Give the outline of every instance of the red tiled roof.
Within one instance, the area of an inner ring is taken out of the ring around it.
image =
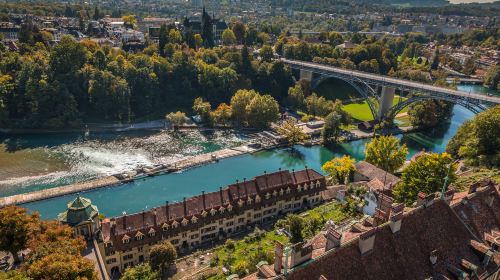
[[[248,181],[239,182],[220,189],[219,191],[207,193],[189,198],[183,201],[161,206],[145,212],[137,213],[104,220],[101,229],[103,241],[113,241],[113,245],[116,250],[120,250],[161,240],[161,234],[139,240],[134,238],[128,243],[124,244],[120,241],[125,234],[134,237],[139,230],[144,234],[148,233],[152,227],[157,231],[162,231],[162,225],[166,223],[169,227],[173,222],[181,223],[184,218],[189,220],[194,216],[200,219],[204,209],[207,213],[213,209],[218,211],[222,207],[227,208],[230,206],[235,207],[240,199],[244,201],[251,198],[253,201],[258,193],[263,199],[265,194],[277,189],[290,187],[293,190],[297,189],[298,185],[307,182],[316,182],[318,179],[323,187],[326,185],[324,176],[311,169],[308,169],[294,172],[284,171],[262,175]],[[214,217],[208,213],[206,219],[220,219],[220,213]],[[112,220],[116,225],[113,232],[111,225]],[[199,225],[190,223],[189,226],[196,227]],[[232,215],[225,211],[223,215]],[[253,204],[247,207],[254,207]]]
[[[400,231],[394,235],[387,223],[376,229],[374,249],[366,255],[361,255],[355,238],[358,233],[353,236],[349,232],[345,233],[342,247],[328,252],[306,266],[298,268],[290,272],[288,279],[319,279],[322,275],[328,279],[417,279],[436,278],[443,276],[455,279],[449,270],[453,267],[465,270],[462,265],[465,261],[479,268],[478,273],[482,278],[500,267],[500,254],[496,253],[487,268],[481,267],[482,256],[473,249],[471,244],[485,244],[474,241],[474,237],[453,210],[462,210],[463,206],[450,208],[444,200],[436,200],[433,204],[426,207],[420,207],[410,212],[404,214]],[[484,197],[491,193],[491,189],[477,194],[470,198],[465,206],[470,207],[475,214],[469,213],[472,220],[479,216],[477,222],[488,220],[483,229],[474,229],[478,231],[492,231],[499,224],[496,216],[500,211],[495,211],[497,204],[492,208],[483,205]],[[430,253],[436,250],[438,255],[437,263],[433,266],[429,260]],[[495,189],[495,204],[499,201],[498,189]],[[346,240],[347,236],[351,241]]]

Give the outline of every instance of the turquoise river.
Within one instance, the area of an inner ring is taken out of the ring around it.
[[[293,149],[276,149],[238,156],[222,160],[218,162],[186,170],[182,172],[143,178],[127,184],[90,191],[81,195],[91,199],[94,204],[98,206],[100,212],[107,216],[113,216],[120,215],[124,212],[129,213],[139,212],[163,204],[167,201],[179,201],[186,197],[199,194],[203,191],[214,191],[231,183],[237,179],[250,178],[261,174],[265,171],[270,172],[276,171],[280,168],[285,169],[301,169],[307,166],[319,171],[322,164],[333,157],[347,154],[359,160],[363,159],[365,144],[370,140],[359,140],[346,143],[334,148],[329,148],[318,146],[306,148],[299,145]],[[397,135],[409,148],[410,152],[409,157],[421,150],[444,152],[447,143],[463,122],[474,117],[473,113],[462,107],[454,106],[452,121],[430,131]],[[74,194],[25,204],[21,206],[40,212],[41,216],[46,219],[55,217],[66,208],[66,204],[78,194]],[[238,144],[240,137],[230,134],[208,139],[204,138],[202,147],[190,145],[179,145],[178,150],[190,149],[197,150],[186,153],[178,152],[182,154],[196,154],[219,148],[234,146]],[[29,190],[50,187],[50,183],[41,187],[39,183],[27,184],[22,186],[23,192],[11,187],[8,192],[0,190],[0,196],[10,195],[14,193],[21,193]],[[480,86],[461,86],[460,90],[479,92],[483,90]],[[146,156],[142,156],[137,160],[147,162],[151,160]],[[107,156],[113,157],[113,153]],[[164,145],[169,145],[168,141]]]

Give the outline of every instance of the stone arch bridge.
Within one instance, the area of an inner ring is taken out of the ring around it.
[[[488,104],[500,104],[500,97],[471,93],[400,79],[358,71],[339,68],[315,63],[292,60],[282,59],[282,61],[293,69],[300,71],[300,79],[310,80],[312,89],[326,79],[331,78],[336,78],[344,81],[350,84],[367,102],[375,120],[382,120],[383,118],[396,116],[402,109],[414,102],[429,99],[449,101],[462,106],[477,114],[486,109]],[[393,101],[396,90],[409,95],[406,99],[400,98],[394,106]]]

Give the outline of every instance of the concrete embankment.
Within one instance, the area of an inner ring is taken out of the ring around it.
[[[35,201],[41,200],[53,197],[61,196],[65,195],[93,189],[115,185],[120,183],[119,179],[113,176],[104,177],[83,182],[37,191],[5,197],[0,198],[0,207],[8,205],[20,204]]]
[[[159,175],[168,172],[183,170],[193,167],[211,163],[221,159],[240,155],[257,151],[262,149],[255,149],[245,145],[233,148],[228,148],[205,154],[187,157],[174,163],[166,165],[158,165],[152,168],[142,168],[132,176],[120,175],[108,176],[87,181],[58,187],[0,198],[0,207],[11,205],[21,204],[81,192],[88,191],[99,188],[108,187],[133,181],[138,177]]]

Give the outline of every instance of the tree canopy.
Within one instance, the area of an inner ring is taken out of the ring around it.
[[[427,194],[431,194],[442,190],[445,181],[445,177],[448,176],[447,185],[453,183],[456,179],[455,170],[456,172],[456,166],[451,162],[453,161],[450,155],[446,153],[441,154],[431,153],[419,156],[416,160],[412,162],[404,169],[401,177],[402,181],[393,189],[393,194],[397,201],[410,205],[416,201],[419,192],[423,192]]]
[[[388,172],[392,173],[401,167],[404,163],[408,154],[408,149],[405,144],[401,145],[399,139],[393,136],[378,136],[380,137],[373,138],[370,142],[366,144],[365,156],[365,160],[370,163]]]
[[[322,166],[322,170],[326,172],[330,181],[337,184],[346,184],[350,177],[356,169],[355,164],[355,160],[349,156],[345,155],[346,156],[333,158],[332,160],[328,161]]]
[[[465,159],[468,164],[478,166],[482,166],[496,167],[500,166],[500,104],[484,112],[479,113],[471,120],[464,122],[460,127],[457,132],[447,144],[446,151],[456,158]]]

